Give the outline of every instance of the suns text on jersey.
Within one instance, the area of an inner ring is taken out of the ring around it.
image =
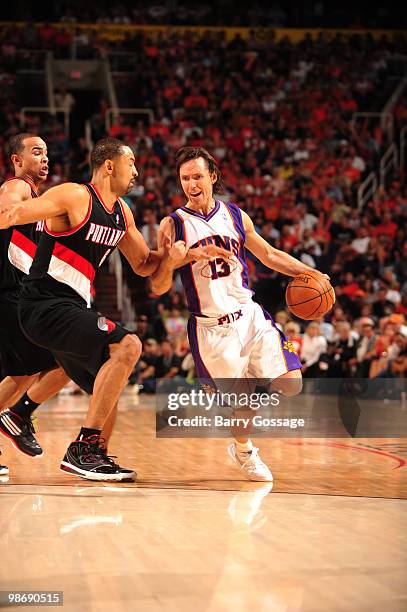
[[[201,239],[194,244],[190,248],[192,249],[201,246],[206,246],[212,244],[218,247],[220,247],[232,252],[237,258],[239,255],[239,250],[240,246],[239,241],[234,238],[230,236],[212,235]]]
[[[107,226],[99,225],[91,222],[85,239],[90,241],[94,243],[101,244],[112,247],[116,246],[119,242],[126,232],[123,230],[116,229]]]

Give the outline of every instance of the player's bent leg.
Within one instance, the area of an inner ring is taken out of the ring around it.
[[[58,367],[41,373],[38,380],[31,385],[27,393],[34,403],[40,404],[54,396],[57,393],[68,383],[70,379],[61,367]]]
[[[249,436],[252,429],[252,422],[253,412],[250,408],[240,409],[233,410],[233,418],[237,419],[236,424],[231,427],[231,431],[234,441],[228,447],[228,453],[230,457],[239,469],[242,476],[249,480],[264,482],[273,482],[273,476],[268,466],[264,463],[260,457],[258,448],[254,446]]]
[[[27,390],[38,378],[38,373],[30,376],[8,376],[0,382],[0,411],[14,405]]]
[[[114,462],[114,459],[118,457],[112,455],[108,455],[108,447],[110,440],[116,421],[118,408],[118,404],[116,404],[107,418],[103,426],[99,443],[99,447],[104,454],[106,459],[110,462],[110,464],[120,469],[120,473],[125,475],[127,474],[126,480],[135,480],[135,474],[134,470],[123,468]]]
[[[137,336],[126,334],[119,342],[109,345],[110,357],[102,366],[98,372],[93,385],[93,392],[84,426],[77,440],[70,444],[61,464],[61,469],[88,479],[114,481],[133,480],[136,475],[134,471],[122,468],[109,457],[101,444],[100,439],[104,424],[108,434],[111,423],[109,425],[109,415],[112,421],[116,414],[111,414],[115,409],[120,395],[125,386],[130,375],[141,354],[141,343]]]
[[[100,437],[101,442],[100,447],[107,451],[110,440],[115,424],[117,416],[118,406],[117,402],[107,417],[103,425],[101,435],[101,439]]]
[[[273,380],[271,385],[274,390],[282,394],[287,397],[292,397],[297,395],[301,392],[303,384],[302,381],[302,374],[300,369],[296,369],[289,371]]]
[[[110,358],[106,361],[97,374],[94,385],[93,393],[85,422],[85,428],[102,429],[108,415],[117,403],[121,393],[126,385],[129,377],[141,354],[142,346],[138,337],[129,333],[118,343],[110,345]]]
[[[229,445],[228,450],[229,455],[234,462],[239,468],[241,473],[249,480],[262,481],[272,481],[273,477],[271,472],[267,465],[262,461],[259,455],[259,449],[253,445],[251,440],[244,435],[245,432],[233,431],[235,441]],[[272,389],[282,394],[287,397],[292,397],[298,395],[302,389],[302,375],[300,369],[294,369],[274,379],[271,385]],[[240,411],[235,411],[234,416],[237,416]],[[246,429],[247,435],[250,433]]]
[[[268,467],[260,458],[258,452],[258,448],[254,447],[250,439],[246,439],[235,435],[235,442],[228,447],[228,451],[231,458],[240,468],[241,473],[247,478],[251,480],[273,481],[272,474]],[[302,376],[300,368],[289,371],[274,379],[271,385],[272,389],[282,394],[287,397],[292,397],[298,395],[302,389]]]
[[[19,401],[10,408],[4,411],[0,415],[0,432],[4,434],[18,450],[30,456],[38,456],[42,454],[42,449],[35,437],[35,431],[31,416],[41,403],[50,398],[64,386],[69,379],[62,368],[55,368],[40,374]]]
[[[0,433],[7,437],[15,447],[30,456],[36,456],[42,453],[42,450],[33,436],[33,427],[31,421],[22,423],[20,418],[13,415],[8,408],[0,413]],[[38,380],[38,374],[35,375],[9,376],[4,379],[0,385],[1,390],[0,395],[0,406],[4,407],[12,405],[23,396],[31,384]]]

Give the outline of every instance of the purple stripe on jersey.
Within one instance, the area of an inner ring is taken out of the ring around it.
[[[195,317],[191,316],[189,319],[187,329],[188,337],[192,355],[193,357],[197,372],[198,377],[200,380],[204,379],[211,383],[212,378],[201,358],[197,334],[197,322]]]
[[[188,264],[180,268],[180,275],[183,286],[186,293],[188,309],[191,313],[197,314],[201,314],[201,309],[200,302],[193,275],[192,268],[192,264]],[[186,240],[185,229],[183,221],[174,211],[170,215],[174,222],[175,230],[175,240]]]
[[[242,286],[247,289],[249,288],[248,284],[249,280],[249,274],[248,267],[246,261],[244,247],[245,238],[246,234],[244,229],[242,217],[240,209],[237,205],[232,203],[227,203],[229,204],[225,204],[230,214],[235,228],[240,238],[240,245],[238,258],[242,266]]]
[[[229,211],[236,230],[240,237],[242,242],[244,243],[246,234],[245,233],[241,212],[239,208],[236,204],[230,203],[225,204]]]
[[[170,214],[170,217],[174,220],[175,232],[175,241],[182,240],[186,241],[185,240],[185,231],[184,224],[182,220],[176,213],[177,212],[174,212]]]
[[[238,259],[242,265],[242,284],[244,288],[249,289],[248,283],[249,281],[249,277],[248,268],[245,257],[244,248],[243,244],[241,244],[239,250],[239,255]]]
[[[301,369],[302,365],[300,360],[296,352],[291,344],[287,339],[284,333],[276,326],[274,321],[271,315],[263,308],[263,313],[266,320],[270,320],[272,324],[277,330],[280,336],[281,345],[286,363],[287,371],[289,371],[297,369]]]
[[[192,215],[205,220],[206,221],[208,221],[216,214],[219,209],[220,205],[219,201],[215,201],[215,206],[210,212],[207,216],[199,212],[187,207],[182,207],[182,210]]]
[[[196,287],[193,275],[192,268],[192,264],[190,263],[180,268],[180,275],[183,286],[186,293],[188,309],[192,314],[201,314],[201,307],[198,293]]]

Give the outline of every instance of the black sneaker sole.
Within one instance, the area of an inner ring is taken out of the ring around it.
[[[77,467],[67,462],[62,461],[60,465],[61,470],[78,476],[85,479],[96,481],[134,482],[137,476],[135,472],[132,474],[105,474],[87,471]]]
[[[19,446],[12,436],[5,432],[3,428],[1,426],[1,421],[0,423],[0,433],[4,435],[12,444],[15,448],[24,454],[25,454],[31,457],[38,457],[42,455],[43,454],[43,450],[41,448],[41,452],[37,453],[32,453],[27,450],[24,449]]]

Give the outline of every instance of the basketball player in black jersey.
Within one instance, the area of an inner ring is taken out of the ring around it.
[[[58,368],[51,353],[31,343],[22,332],[18,320],[18,301],[23,277],[28,273],[42,231],[41,224],[29,224],[15,228],[0,230],[0,358],[4,372],[7,376],[0,384],[0,410],[12,405],[10,410],[3,411],[0,415],[0,432],[9,438],[15,446],[28,455],[35,456],[41,454],[42,450],[35,438],[30,416],[38,405],[53,395],[65,385],[68,379],[62,368]],[[0,196],[12,198],[16,202],[23,202],[29,199],[38,197],[38,189],[48,176],[48,160],[46,143],[37,135],[22,133],[12,137],[8,144],[8,151],[15,175],[0,186]],[[0,470],[5,474],[5,465]]]
[[[36,200],[34,208],[32,199],[15,205],[4,200],[0,204],[0,228],[46,220],[43,233],[28,277],[24,280],[19,307],[20,323],[25,334],[36,344],[51,351],[57,361],[74,381],[91,396],[87,417],[76,440],[70,444],[61,464],[62,470],[93,480],[124,480],[134,476],[133,472],[122,468],[110,459],[100,445],[101,430],[114,409],[131,372],[141,353],[141,344],[137,336],[88,309],[91,283],[97,269],[109,256],[117,246],[138,275],[147,276],[157,270],[161,260],[160,254],[150,251],[135,225],[133,216],[128,206],[120,197],[131,189],[137,176],[134,155],[131,149],[116,139],[106,138],[96,144],[91,154],[92,182],[87,185],[68,183],[53,188]]]

